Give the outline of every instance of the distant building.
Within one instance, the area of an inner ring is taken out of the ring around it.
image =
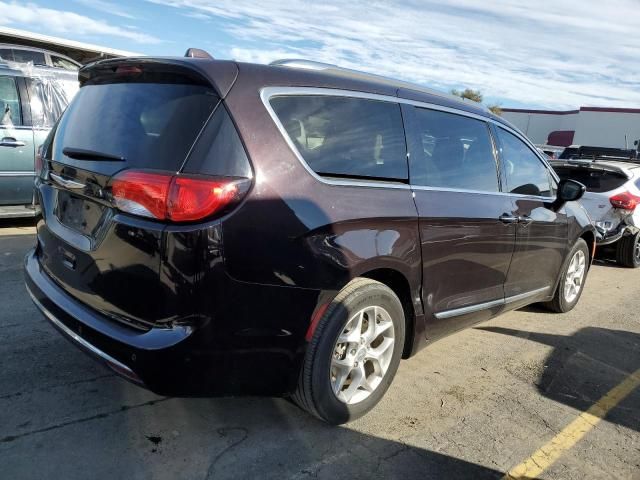
[[[516,109],[504,108],[502,116],[523,131],[533,143],[562,146],[577,145],[623,148],[634,149],[634,141],[640,140],[640,109],[620,108],[580,107],[580,110],[561,111]]]
[[[80,63],[85,63],[95,60],[105,58],[112,58],[126,56],[141,56],[139,54],[86,43],[59,38],[7,27],[0,27],[0,43],[4,43],[32,47],[40,48],[60,53]]]

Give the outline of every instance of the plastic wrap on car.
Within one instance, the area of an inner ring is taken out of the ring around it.
[[[77,77],[77,72],[65,71],[56,71],[50,68],[37,67],[30,63],[19,63],[5,61],[11,69],[21,71],[26,79],[30,98],[29,98],[33,126],[39,128],[51,128],[66,108],[79,88],[79,83]]]

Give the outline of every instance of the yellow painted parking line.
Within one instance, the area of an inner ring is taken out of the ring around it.
[[[571,448],[601,421],[605,415],[640,385],[640,368],[630,375],[621,383],[612,389],[589,409],[581,414],[558,434],[523,462],[512,469],[504,476],[502,480],[520,480],[536,478],[553,464],[563,453]]]

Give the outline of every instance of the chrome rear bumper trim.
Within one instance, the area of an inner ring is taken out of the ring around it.
[[[81,337],[70,329],[54,316],[50,311],[45,308],[27,287],[27,290],[33,302],[49,321],[55,325],[58,329],[81,346],[102,359],[111,365],[123,370],[134,379],[139,378],[130,368],[101,350]]]

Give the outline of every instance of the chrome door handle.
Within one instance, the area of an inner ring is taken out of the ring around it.
[[[530,216],[524,215],[526,216],[519,216],[518,219],[518,223],[523,224],[521,225],[527,226],[533,222],[533,220]]]
[[[512,215],[506,214],[504,214],[499,217],[500,221],[505,224],[513,224],[518,223],[519,219],[518,217]]]
[[[0,146],[5,147],[9,147],[13,148],[25,146],[25,142],[19,141],[12,137],[5,137],[0,140]]]
[[[66,179],[54,173],[50,172],[49,176],[53,181],[59,185],[69,189],[82,189],[86,187],[86,185],[82,183],[76,182],[72,180]]]

